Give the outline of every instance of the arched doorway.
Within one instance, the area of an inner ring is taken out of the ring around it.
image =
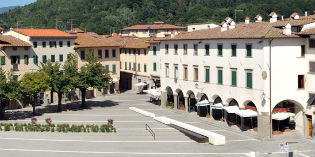
[[[235,125],[240,126],[241,124],[240,120],[240,116],[235,113],[239,112],[236,110],[239,110],[239,106],[238,102],[234,99],[231,99],[228,104],[228,107],[225,107],[226,116],[226,120],[228,125]]]
[[[246,130],[251,129],[255,130],[253,131],[258,131],[257,126],[258,126],[257,115],[253,116],[254,115],[245,115],[247,116],[242,116],[244,122],[243,123],[244,125],[242,129]],[[247,101],[244,103],[245,109],[246,110],[250,110],[255,112],[253,113],[257,112],[257,109],[255,104],[251,101]]]
[[[177,100],[178,98],[178,105],[177,106],[179,110],[185,110],[185,100],[184,95],[182,91],[183,90],[177,89],[176,91],[178,95]]]
[[[220,96],[215,96],[214,99],[213,105],[211,107],[211,113],[212,117],[216,120],[224,120],[224,109],[222,108],[223,106],[222,100]]]
[[[167,99],[166,106],[173,107],[174,107],[174,99],[173,92],[171,88],[172,87],[166,87],[167,97]]]
[[[291,100],[285,100],[280,102],[276,105],[272,111],[272,125],[273,135],[282,134],[285,132],[289,132],[293,130],[295,130],[303,135],[304,131],[304,123],[305,115],[303,112],[303,106],[299,103],[295,101]]]
[[[188,97],[188,112],[197,112],[196,103],[197,103],[195,95],[192,91],[188,91],[187,93]]]

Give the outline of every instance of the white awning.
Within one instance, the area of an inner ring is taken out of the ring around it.
[[[211,105],[211,109],[223,109],[223,104],[221,103],[216,103],[218,104]]]
[[[257,117],[257,112],[252,110],[246,109],[248,110],[241,110],[237,113],[235,114],[237,114],[241,117]]]
[[[237,106],[224,106],[223,108],[229,113],[235,113],[236,114],[240,112],[239,107]]]
[[[134,85],[138,87],[141,86],[146,86],[148,84],[141,82]]]
[[[209,101],[205,99],[206,100],[201,101],[196,104],[196,106],[209,106],[210,105]]]
[[[161,91],[160,91],[156,89],[151,89],[147,90],[143,90],[143,92],[149,94],[154,97],[160,97],[161,95]]]
[[[277,120],[284,120],[290,117],[294,117],[296,115],[294,113],[286,112],[278,112],[280,113],[276,113],[272,114],[272,119]]]

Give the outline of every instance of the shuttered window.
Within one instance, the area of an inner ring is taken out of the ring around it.
[[[140,64],[138,64],[138,70],[140,73],[141,68]]]
[[[231,46],[232,52],[232,56],[236,56],[237,54],[237,45],[233,44]]]
[[[210,69],[206,68],[208,69],[205,69],[205,82],[208,83],[210,82]]]
[[[157,50],[156,46],[153,46],[153,55],[156,55],[156,50]]]
[[[51,62],[55,62],[55,55],[51,55]]]
[[[247,44],[246,47],[246,55],[247,57],[251,57],[252,55],[252,45],[251,44]]]
[[[222,44],[218,44],[217,46],[218,50],[218,56],[222,56],[223,54],[223,45]]]
[[[221,70],[218,70],[218,84],[223,84],[223,70],[219,69]]]
[[[29,63],[29,56],[28,55],[24,55],[24,64],[28,65]]]
[[[59,56],[59,61],[62,62],[63,62],[63,55],[61,53]]]
[[[156,63],[153,63],[153,71],[156,71],[157,69]]]
[[[44,55],[42,57],[42,62],[45,64],[47,61],[47,57],[48,56]]]
[[[237,73],[234,69],[232,72],[232,86],[237,86]]]
[[[304,89],[304,75],[298,75],[298,88],[300,89]]]
[[[198,67],[194,67],[194,81],[198,81],[199,80],[198,75]]]
[[[176,44],[174,44],[174,54],[177,55],[178,53],[178,45]]]
[[[183,45],[184,51],[184,55],[188,55],[187,54],[188,45],[186,44]]]
[[[148,65],[144,64],[144,72],[147,72],[147,66]]]
[[[207,44],[205,46],[205,55],[208,55],[206,56],[210,55],[210,46],[211,45]]]
[[[37,66],[38,62],[38,56],[34,55],[33,58],[34,65],[35,63]]]
[[[127,70],[127,62],[125,62],[125,70]]]
[[[105,70],[108,71],[109,71],[109,65],[105,65]]]
[[[310,62],[309,64],[310,68],[310,72],[311,72],[315,73],[315,62]]]
[[[248,88],[252,88],[252,72],[247,72],[246,76],[247,74],[247,78],[246,83],[247,81],[246,86]]]
[[[5,65],[5,56],[1,56],[1,65]]]
[[[305,57],[305,45],[301,45],[301,57]]]
[[[116,64],[113,64],[112,67],[112,73],[116,73]]]
[[[133,71],[136,71],[136,63],[133,63]]]

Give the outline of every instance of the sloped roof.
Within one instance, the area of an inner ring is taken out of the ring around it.
[[[298,33],[300,35],[315,35],[315,28],[310,28],[312,29],[308,29]]]
[[[0,35],[0,47],[10,47],[14,46],[19,47],[29,47],[32,45],[28,43],[22,40],[21,40],[9,35]]]
[[[75,35],[67,33],[57,29],[19,29],[21,28],[17,29],[16,28],[12,30],[14,31],[24,35],[31,37],[60,37],[73,38],[77,37]]]
[[[79,48],[82,47],[118,47],[122,45],[118,42],[105,38],[101,38],[97,35],[96,37],[95,34],[96,33],[78,33],[77,35],[77,39],[75,41],[75,47]]]
[[[147,29],[156,30],[164,30],[169,29],[178,30],[185,29],[185,27],[178,26],[167,24],[155,24],[151,25],[136,25],[124,28],[121,30],[149,30]]]

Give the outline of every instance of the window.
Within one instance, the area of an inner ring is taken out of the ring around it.
[[[232,72],[232,78],[231,82],[232,80],[231,85],[233,86],[237,86],[237,73],[236,69],[233,69]]]
[[[146,49],[144,49],[144,55],[148,54],[147,53]]]
[[[315,39],[309,39],[309,48],[315,48]]]
[[[14,81],[18,81],[18,75],[13,75],[13,79]]]
[[[140,49],[136,50],[138,51],[138,55],[140,55]]]
[[[301,45],[301,57],[305,57],[305,45]]]
[[[167,44],[165,44],[165,53],[168,54],[169,52],[169,45]]]
[[[116,56],[116,50],[114,49],[112,49],[112,57],[115,58]]]
[[[129,54],[131,54],[131,49],[127,49],[129,50]]]
[[[133,54],[136,54],[136,49],[133,49]]]
[[[42,61],[45,65],[47,62],[47,57],[48,56],[44,55],[42,57]]]
[[[184,51],[184,55],[187,55],[188,45],[186,44],[183,45]]]
[[[124,53],[127,54],[127,49],[126,50],[125,48]]]
[[[141,67],[139,63],[138,66],[138,71],[140,72]]]
[[[42,43],[42,47],[45,48],[46,48],[46,42],[44,40]]]
[[[30,48],[25,46],[24,49],[24,50],[28,50]]]
[[[127,62],[125,62],[125,70],[127,70]]]
[[[198,81],[198,67],[194,67],[194,81]]]
[[[38,56],[34,55],[33,58],[34,65],[35,63],[37,66],[38,62]]]
[[[178,65],[174,65],[174,78],[177,79],[178,77]]]
[[[5,65],[5,56],[1,56],[1,65]]]
[[[17,49],[16,45],[15,47],[14,45],[13,50],[16,51]]]
[[[59,62],[63,62],[63,55],[61,53],[59,56]]]
[[[310,68],[310,72],[315,73],[315,62],[310,62],[309,64]],[[4,56],[3,55],[3,57],[4,57]]]
[[[116,64],[113,64],[112,67],[112,73],[116,73]]]
[[[136,71],[136,63],[133,63],[133,71]]]
[[[51,62],[55,62],[55,55],[51,55]]]
[[[206,66],[205,73],[205,82],[208,83],[210,82],[210,69],[207,67]]]
[[[186,66],[184,66],[184,80],[188,80],[188,67]]]
[[[156,46],[153,46],[153,55],[156,55],[156,48],[157,50]]]
[[[67,46],[70,47],[71,45],[71,41],[67,41]]]
[[[169,65],[167,63],[165,66],[165,77],[168,78],[169,76]]]
[[[24,64],[28,65],[29,63],[29,56],[28,55],[24,55]]]
[[[246,55],[247,57],[251,57],[252,55],[252,45],[251,44],[247,44],[246,47]]]
[[[20,64],[20,56],[12,56],[9,58],[11,58],[11,62],[12,66],[14,64]]]
[[[153,64],[153,71],[157,71],[157,66],[155,62]]]
[[[92,55],[94,58],[94,49],[89,49],[89,55],[93,54]]]
[[[246,82],[247,82],[246,85],[247,88],[252,88],[252,72],[248,71],[247,73],[246,71],[246,77],[247,75],[246,79],[247,77]]]
[[[194,55],[198,55],[198,45],[196,44],[193,45],[194,49]]]
[[[144,64],[144,72],[147,72],[147,66],[148,65]]]
[[[131,63],[129,61],[129,70],[131,70]]]
[[[98,58],[101,59],[102,59],[102,50],[98,50]]]
[[[71,54],[67,54],[67,58],[68,60],[71,56]],[[71,52],[70,51],[70,53],[71,53]]]
[[[36,48],[37,48],[37,42],[33,42],[33,47]]]
[[[83,61],[85,58],[85,51],[83,50],[80,52],[80,56]]]
[[[223,83],[223,70],[222,69],[218,69],[218,84],[222,85]]]
[[[59,41],[59,47],[63,47],[63,41]]]
[[[105,50],[105,58],[109,58],[109,50]]]
[[[236,56],[237,54],[237,45],[236,44],[232,44],[231,46],[232,52],[232,56]]]
[[[177,55],[178,53],[178,45],[176,44],[174,44],[174,54]]]
[[[304,89],[304,75],[298,75],[298,88],[300,89]]]
[[[50,41],[49,44],[50,44],[50,48],[55,47],[56,49],[56,41]]]
[[[217,46],[218,52],[218,56],[222,56],[223,54],[223,45],[222,44],[218,44]]]
[[[105,65],[105,69],[108,73],[109,71],[109,65]]]
[[[211,45],[207,44],[205,46],[205,55],[208,55],[206,56],[210,55],[210,46]]]

